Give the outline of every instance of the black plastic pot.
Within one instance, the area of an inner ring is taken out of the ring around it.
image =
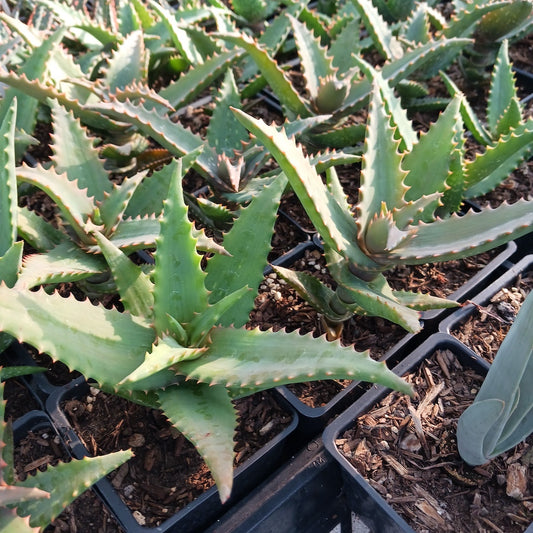
[[[352,478],[342,475],[340,465],[330,457],[320,440],[311,441],[281,469],[273,474],[268,480],[255,490],[236,507],[219,519],[214,525],[207,529],[205,533],[330,533],[365,532],[369,530],[363,527],[371,523],[374,533],[394,533],[411,530],[401,528],[405,525],[387,505],[369,496],[364,487],[353,482]]]
[[[343,477],[349,479],[352,484],[357,487],[353,498],[360,498],[360,493],[365,494],[370,503],[370,511],[366,511],[366,504],[362,507],[363,519],[369,526],[373,532],[382,532],[373,522],[377,513],[383,512],[392,525],[390,531],[413,532],[413,530],[400,515],[395,512],[381,495],[375,490],[371,486],[339,450],[336,445],[336,440],[343,432],[352,427],[357,418],[366,413],[389,393],[390,389],[379,386],[374,388],[362,397],[327,427],[323,435],[324,445],[329,453],[341,467]],[[430,337],[415,350],[403,361],[393,369],[397,375],[403,375],[416,369],[424,359],[439,349],[449,349],[457,356],[462,364],[469,367],[473,367],[481,373],[486,373],[490,365],[483,361],[470,350],[457,340],[443,333],[438,333]]]
[[[298,424],[297,414],[280,398],[279,403],[292,417],[292,423],[275,437],[264,447],[235,470],[233,491],[230,500],[222,506],[216,486],[210,489],[184,508],[156,527],[142,527],[135,519],[131,511],[122,500],[108,479],[104,478],[93,486],[93,490],[99,495],[120,524],[128,533],[173,532],[187,533],[202,532],[220,516],[237,503],[274,470],[284,462],[292,451],[290,439]],[[82,377],[50,395],[46,406],[55,427],[66,444],[74,458],[90,455],[61,408],[62,402],[75,398],[79,398],[88,394],[90,385]]]
[[[354,425],[357,418],[365,414],[391,391],[383,387],[377,387],[363,396],[326,428],[323,434],[324,445],[329,454],[340,466],[343,478],[348,481],[355,488],[353,498],[360,499],[362,494],[366,494],[369,502],[361,501],[362,517],[373,532],[387,531],[372,522],[376,519],[376,513],[383,513],[391,523],[391,527],[388,531],[413,532],[412,528],[403,519],[365,479],[339,450],[336,444],[337,438]],[[431,336],[398,365],[394,368],[394,372],[399,375],[404,375],[417,369],[420,364],[437,350],[450,350],[462,365],[474,369],[477,374],[484,375],[491,366],[457,339],[445,333],[440,332]],[[528,533],[532,531],[533,523],[527,529]],[[371,510],[367,512],[368,505]]]

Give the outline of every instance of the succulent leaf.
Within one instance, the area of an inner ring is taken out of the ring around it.
[[[306,87],[308,90],[312,101],[316,101],[319,95],[319,89],[322,83],[327,77],[336,74],[332,64],[332,59],[327,53],[327,49],[320,44],[320,39],[315,37],[311,31],[302,23],[293,17],[289,16],[292,25],[295,41],[301,61],[304,75],[306,79]]]
[[[280,101],[288,118],[293,119],[299,116],[305,117],[311,114],[305,102],[292,85],[283,71],[265,49],[256,41],[250,37],[244,34],[217,34],[218,37],[242,47],[256,63],[270,86]]]
[[[319,312],[332,322],[340,322],[350,317],[352,313],[347,311],[338,313],[328,304],[334,299],[334,291],[315,277],[305,272],[294,271],[280,266],[272,265],[272,268],[278,276],[288,282],[291,286],[299,295]]]
[[[235,291],[246,285],[252,289],[240,299],[238,303],[225,313],[219,323],[225,325],[233,324],[238,327],[242,326],[248,321],[250,312],[253,308],[259,285],[263,278],[263,273],[266,266],[266,258],[271,248],[271,241],[281,196],[288,181],[282,173],[275,181],[258,194],[247,207],[241,208],[239,216],[234,223],[230,231],[224,237],[224,247],[230,255],[216,255],[208,261],[206,269],[207,273],[206,286],[211,292],[209,299],[210,303],[215,303]]]
[[[5,90],[3,97],[0,101],[0,120],[3,121],[7,115],[11,114],[11,108],[14,97],[17,99],[17,105],[19,109],[25,111],[17,113],[16,118],[16,131],[31,135],[33,132],[37,119],[38,101],[28,94],[15,87],[10,87]],[[59,29],[51,34],[48,38],[44,40],[40,46],[34,48],[27,61],[25,62],[18,75],[23,77],[28,80],[42,80],[46,75],[49,60],[55,48],[64,36],[64,29]],[[16,149],[17,159],[23,154],[28,145],[28,140],[17,143]]]
[[[184,106],[201,93],[205,89],[211,86],[215,80],[235,62],[243,55],[237,49],[223,52],[205,60],[205,62],[190,69],[186,75],[182,76],[176,81],[171,83],[158,93],[169,102],[171,106],[177,109]]]
[[[222,155],[230,156],[234,151],[242,149],[242,142],[248,140],[248,131],[238,121],[230,109],[230,107],[240,108],[240,95],[231,69],[227,71],[216,98],[216,105],[208,127],[206,137],[210,146],[214,148],[217,154]]]
[[[400,43],[393,33],[390,27],[388,26],[371,0],[352,0],[361,17],[365,27],[370,34],[372,38],[377,50],[384,58],[389,60],[401,58],[403,54],[403,49]]]
[[[161,115],[154,110],[148,110],[141,105],[136,105],[130,102],[122,102],[115,101],[106,103],[96,104],[89,107],[95,111],[107,114],[119,120],[126,120],[137,127],[146,135],[152,138],[176,156],[181,156],[200,149],[204,146],[204,141],[198,136],[178,123],[172,122],[168,116]],[[209,155],[209,151],[203,151],[196,159],[195,167],[206,176],[216,172],[216,162],[213,157]]]
[[[117,228],[123,218],[129,202],[135,191],[145,178],[147,173],[141,172],[129,178],[125,178],[120,186],[114,184],[99,206],[99,210],[102,223],[104,227],[104,231],[107,236],[111,235]]]
[[[438,193],[442,195],[451,188],[446,182],[452,170],[450,166],[453,160],[451,156],[457,148],[458,139],[462,138],[463,125],[460,112],[462,98],[457,95],[447,108],[431,126],[427,133],[421,135],[419,141],[410,152],[406,153],[402,161],[402,168],[408,172],[404,182],[409,188],[406,192],[404,199],[408,202],[417,200],[421,197]],[[441,197],[430,204],[416,217],[421,220],[432,221],[437,207],[443,203]],[[459,192],[461,197],[463,192],[461,187]],[[465,178],[461,175],[461,181]]]
[[[409,332],[415,333],[421,330],[420,317],[418,312],[405,306],[397,300],[383,275],[378,275],[370,282],[365,282],[350,272],[345,261],[340,260],[333,257],[327,264],[334,278],[339,284],[341,288],[336,290],[335,299],[329,304],[334,308],[338,307],[354,313],[382,317],[400,325]]]
[[[174,169],[172,165],[166,164],[161,168],[156,170],[149,176],[142,180],[135,189],[126,207],[125,216],[131,217],[153,215],[159,217],[163,210],[163,203],[167,196],[171,179]],[[182,164],[182,171],[185,175],[195,161],[202,150],[204,146],[201,146],[181,158]]]
[[[18,503],[18,512],[23,516],[30,515],[30,525],[44,528],[70,503],[94,483],[107,474],[117,468],[132,456],[132,451],[124,450],[97,457],[88,457],[68,463],[60,463],[54,467],[50,467],[43,472],[38,471],[35,476],[28,476],[25,480],[18,483],[20,487],[37,488],[44,490],[53,496],[49,499],[39,499]]]
[[[100,257],[88,254],[73,243],[66,241],[52,248],[45,253],[29,254],[24,258],[21,271],[17,283],[18,288],[30,289],[40,285],[76,281],[102,273],[106,270],[106,262]]]
[[[73,297],[63,298],[57,294],[48,295],[41,291],[36,292],[8,289],[4,284],[0,284],[0,293],[2,304],[0,311],[0,329],[46,353],[56,360],[60,360],[69,366],[77,369],[88,378],[94,377],[101,385],[112,390],[115,384],[141,364],[145,354],[153,343],[154,333],[148,324],[134,318],[127,313],[122,313],[114,309],[110,310],[78,301]],[[113,353],[113,358],[109,358],[109,353]],[[84,317],[81,321],[75,317]]]
[[[119,45],[109,61],[109,64],[103,81],[110,91],[114,92],[118,89],[124,89],[129,85],[138,81],[145,79],[147,74],[147,53],[144,46],[144,40],[142,31],[138,30],[127,35],[123,41]]]
[[[70,181],[77,181],[80,189],[87,189],[87,194],[98,200],[102,200],[106,191],[111,192],[111,182],[94,146],[94,140],[90,139],[78,120],[72,114],[56,103],[52,104],[52,119],[55,132],[51,146],[54,153],[53,159],[57,174],[65,173]]]
[[[361,175],[361,183],[359,201],[357,207],[358,217],[357,221],[360,237],[364,234],[373,218],[381,213],[384,204],[389,211],[395,208],[401,208],[404,203],[404,196],[407,190],[404,180],[407,173],[401,166],[401,155],[398,150],[401,141],[394,139],[394,130],[391,124],[391,117],[387,112],[386,103],[383,99],[379,84],[375,83],[370,106]]]
[[[474,401],[459,418],[457,430],[457,441],[460,454],[465,461],[473,465],[483,464],[494,457],[513,447],[527,437],[533,429],[533,394],[530,386],[533,369],[533,345],[532,341],[533,321],[533,297],[530,293],[526,298],[512,326],[504,340]]]
[[[17,109],[17,100],[14,98],[11,105],[5,114],[0,127],[0,258],[6,254],[16,241],[17,235],[18,201],[17,188],[17,183],[15,169],[15,129]]]
[[[521,123],[521,111],[516,89],[512,70],[508,55],[508,42],[504,41],[498,53],[492,75],[487,110],[487,120],[489,130],[497,137],[509,132],[510,128],[515,128]]]
[[[396,249],[389,252],[389,256],[396,264],[421,264],[426,262],[445,261],[475,255],[499,246],[530,232],[533,222],[533,202],[520,200],[512,205],[504,204],[494,209],[486,208],[479,212],[470,211],[462,216],[454,215],[445,219],[439,219],[429,224],[421,223],[411,228],[414,238]]]
[[[161,230],[157,240],[156,265],[153,275],[155,285],[154,292],[154,311],[156,332],[161,333],[169,329],[167,314],[181,323],[188,323],[197,312],[203,312],[207,306],[207,292],[204,285],[205,275],[201,268],[201,256],[196,252],[197,242],[192,233],[192,225],[187,218],[187,208],[184,202],[181,183],[182,177],[182,171],[181,160],[170,162],[173,167],[173,173],[161,223]]]
[[[133,263],[120,249],[115,246],[100,233],[95,232],[94,235],[112,273],[120,297],[125,309],[135,316],[139,316],[149,319],[152,317],[154,301],[153,290],[153,285],[149,278],[149,276],[142,271],[141,267]]]
[[[492,138],[491,134],[479,120],[467,100],[463,97],[461,101],[461,113],[466,126],[478,142],[484,145],[488,145],[492,143]],[[448,90],[452,97],[461,96],[463,94],[455,84],[445,73],[441,71],[440,74]]]
[[[69,180],[66,174],[59,174],[53,169],[46,169],[40,165],[34,168],[25,165],[16,168],[17,179],[21,182],[28,183],[42,190],[54,200],[65,218],[75,231],[82,241],[86,241],[87,239],[84,227],[93,213],[94,205],[85,190],[80,189],[77,183]]]
[[[58,244],[70,240],[66,234],[52,226],[43,218],[34,212],[25,207],[20,207],[18,214],[18,233],[23,239],[37,251],[43,251],[50,250]]]
[[[199,64],[203,62],[203,57],[189,36],[185,28],[181,27],[173,13],[165,7],[160,5],[153,0],[149,0],[150,7],[158,14],[171,37],[173,43],[180,52],[180,53],[190,64],[195,65]]]
[[[509,133],[503,136],[494,144],[488,146],[485,152],[477,155],[475,159],[465,163],[465,185],[464,198],[470,198],[480,196],[493,189],[507,178],[512,171],[524,160],[531,156],[533,152],[533,118],[520,125]]]
[[[230,496],[233,480],[233,449],[234,445],[233,438],[236,421],[236,414],[227,391],[223,386],[186,382],[177,386],[169,387],[165,390],[158,393],[160,404],[165,414],[176,428],[184,434],[196,447],[206,462],[214,478],[218,488],[221,501],[225,502]]]
[[[190,348],[180,345],[173,337],[167,336],[163,336],[151,350],[146,354],[144,362],[138,367],[133,372],[123,379],[119,385],[123,388],[134,388],[135,382],[140,382],[183,361],[198,358],[206,351],[206,347],[196,348]]]
[[[355,243],[357,228],[351,214],[345,212],[323,186],[322,182],[315,169],[304,155],[293,139],[288,139],[284,132],[259,120],[253,118],[242,112],[235,110],[237,117],[266,147],[281,167],[315,227],[330,247],[344,254],[363,268],[372,266],[372,261],[362,253]]]
[[[4,282],[9,287],[13,287],[17,281],[21,267],[24,242],[20,241],[14,243],[0,258],[0,280]]]
[[[352,347],[342,347],[339,342],[327,342],[324,337],[314,338],[311,334],[301,335],[297,332],[292,333],[228,328],[216,328],[211,332],[209,350],[198,359],[181,363],[178,369],[190,377],[206,383],[219,384],[234,388],[251,386],[264,389],[292,382],[325,379],[336,379],[347,376],[362,380],[375,382],[407,393],[411,392],[410,386],[387,369],[385,364],[373,361],[366,352],[355,352]]]

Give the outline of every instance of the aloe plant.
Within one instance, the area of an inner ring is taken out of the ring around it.
[[[353,43],[353,36],[360,24],[360,19],[356,12],[350,12],[345,23],[337,26],[327,48],[307,25],[289,14],[287,18],[291,21],[294,38],[300,58],[305,82],[305,95],[293,85],[282,68],[265,45],[244,33],[215,34],[219,37],[244,49],[249,57],[255,62],[261,73],[280,102],[286,117],[291,120],[301,117],[325,116],[323,122],[310,131],[307,137],[314,145],[336,147],[352,146],[363,137],[364,131],[361,126],[344,124],[346,117],[365,105],[371,92],[371,82],[358,67],[356,53],[360,52],[357,43]],[[387,28],[387,50],[383,49],[387,60],[382,69],[384,77],[394,86],[416,71],[428,69],[437,72],[438,66],[444,64],[440,58],[455,55],[468,43],[468,39],[451,39],[429,40],[405,48]],[[366,3],[360,10],[366,14]],[[369,9],[376,10],[368,0]],[[247,93],[246,87],[242,92]]]
[[[479,119],[466,99],[463,99],[461,111],[465,123],[477,141],[485,145],[490,145],[501,137],[514,129],[523,125],[525,120],[520,102],[518,98],[514,75],[508,53],[508,41],[504,40],[498,51],[491,77],[486,115],[486,125]],[[444,73],[440,73],[451,95],[455,95],[461,92],[455,83]]]
[[[455,11],[443,30],[444,34],[450,37],[466,36],[474,38],[474,42],[464,50],[461,60],[462,68],[468,78],[477,79],[484,77],[484,68],[494,63],[499,48],[503,40],[514,40],[530,33],[533,29],[533,3],[529,0],[476,0],[469,2],[459,0],[454,2]]]
[[[528,437],[533,431],[533,397],[531,386],[533,375],[533,293],[530,293],[526,298],[499,350],[473,402],[460,416],[457,427],[457,442],[460,455],[470,465],[481,465],[513,447]]]
[[[141,202],[135,192],[146,177],[145,172],[127,178],[119,185],[112,185],[109,173],[85,130],[71,114],[56,104],[53,111],[53,124],[56,131],[51,145],[53,152],[52,165],[31,167],[27,165],[16,167],[13,149],[15,120],[14,106],[4,121],[4,164],[0,182],[5,192],[2,197],[5,204],[2,213],[6,223],[2,225],[3,240],[0,259],[1,277],[10,287],[16,283],[29,288],[43,284],[55,284],[61,282],[87,280],[86,290],[114,290],[114,284],[108,285],[109,268],[92,233],[96,227],[114,244],[129,254],[139,249],[154,247],[160,225],[157,217],[161,212],[169,181],[169,172],[164,167],[150,176],[151,188],[144,187],[139,192],[143,197]],[[17,182],[41,189],[55,201],[59,211],[60,230],[25,207],[19,207],[17,201]],[[201,249],[224,253],[224,250],[201,232],[197,232]],[[14,242],[18,234],[39,253],[28,254],[21,263],[22,242]],[[192,153],[184,165],[189,166],[197,153]]]
[[[26,62],[2,75],[2,82],[9,86],[5,96],[0,103],[0,117],[5,113],[13,97],[17,96],[28,112],[18,117],[17,128],[20,138],[17,154],[19,158],[30,142],[40,103],[46,105],[53,99],[72,112],[85,124],[98,131],[106,140],[101,150],[108,159],[114,157],[116,168],[123,171],[128,170],[128,165],[140,168],[152,162],[154,155],[145,136],[140,134],[126,121],[108,119],[88,107],[92,104],[117,100],[142,104],[147,108],[169,113],[185,105],[213,83],[240,56],[239,51],[222,50],[207,34],[189,39],[185,28],[179,25],[171,12],[154,2],[147,7],[138,2],[119,12],[125,18],[118,21],[112,15],[103,18],[102,27],[86,13],[64,3],[42,0],[42,4],[53,11],[62,21],[50,38],[3,14],[2,19],[13,28],[13,32],[25,37],[31,30],[34,37],[28,44],[32,53]],[[157,93],[150,87],[154,77],[152,72],[161,61],[157,58],[163,53],[153,43],[172,42],[186,59],[187,76],[182,76]],[[213,16],[222,10],[204,8],[180,12],[188,27]],[[75,45],[68,41],[73,49],[87,47],[89,52],[72,54],[63,44],[68,31],[69,37],[73,31],[79,38]],[[137,23],[125,27],[121,20],[133,20]],[[204,43],[201,50],[196,48],[193,41]]]
[[[418,137],[399,102],[380,73],[361,62],[360,66],[375,80],[367,126],[358,203],[354,206],[349,205],[335,172],[330,170],[325,184],[299,146],[284,131],[236,110],[238,118],[267,148],[276,159],[324,242],[325,258],[337,287],[334,291],[310,275],[276,267],[275,271],[288,281],[332,323],[340,323],[355,313],[381,316],[399,324],[413,333],[420,329],[418,310],[457,305],[453,302],[419,294],[391,290],[383,273],[396,265],[442,261],[469,256],[488,250],[531,231],[533,219],[532,202],[524,200],[493,209],[457,214],[466,191],[487,180],[491,173],[506,173],[520,163],[524,155],[523,146],[533,142],[533,121],[529,120],[472,161],[466,161],[463,126],[460,112],[462,96],[457,95],[426,133]]]
[[[98,382],[100,388],[152,407],[161,408],[169,419],[197,448],[206,461],[218,486],[222,502],[229,497],[232,483],[233,437],[236,416],[231,399],[286,383],[329,378],[353,378],[374,381],[409,393],[409,386],[380,363],[373,361],[367,354],[309,335],[244,329],[263,273],[280,196],[285,186],[283,177],[279,177],[245,208],[223,241],[232,256],[217,255],[208,260],[206,270],[202,269],[192,225],[188,220],[181,187],[180,160],[174,164],[173,176],[162,218],[153,273],[148,276],[95,227],[93,233],[110,266],[125,309],[124,313],[53,294],[0,285],[0,330],[12,334]],[[249,244],[252,240],[257,244],[251,249]],[[80,348],[72,351],[73,342]]]
[[[27,531],[41,531],[71,502],[97,481],[128,460],[133,455],[130,450],[119,451],[95,458],[87,458],[59,464],[44,471],[39,470],[33,475],[28,475],[25,480],[17,479],[14,466],[13,449],[13,436],[10,422],[4,422],[5,401],[0,402],[0,528],[7,533],[19,533]],[[0,393],[3,397],[4,385],[0,382]]]

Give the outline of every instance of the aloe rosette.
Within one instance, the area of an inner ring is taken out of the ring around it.
[[[460,110],[462,97],[457,95],[426,133],[418,137],[395,95],[380,73],[361,61],[361,66],[375,80],[367,126],[358,203],[353,208],[347,201],[335,172],[328,171],[325,184],[300,147],[280,128],[271,126],[240,111],[235,111],[238,118],[274,156],[322,238],[329,270],[337,285],[334,291],[310,275],[275,266],[276,271],[331,322],[340,323],[355,313],[381,316],[399,324],[414,333],[420,329],[419,310],[458,305],[451,301],[409,292],[392,290],[383,273],[396,265],[445,261],[481,253],[530,232],[533,224],[533,202],[521,200],[512,205],[503,204],[497,208],[457,214],[466,192],[496,173],[507,173],[521,162],[524,156],[522,145],[531,145],[533,138],[533,122],[529,120],[500,139],[498,143],[470,162],[465,159],[464,133]]]
[[[411,388],[386,368],[385,364],[372,361],[367,352],[357,353],[352,348],[296,332],[248,330],[244,328],[261,280],[281,194],[286,184],[282,175],[261,191],[241,213],[224,240],[224,247],[231,255],[214,255],[202,269],[202,256],[197,253],[197,239],[188,218],[181,187],[181,163],[173,164],[172,180],[160,224],[153,272],[149,276],[95,227],[93,234],[111,269],[125,312],[54,294],[0,285],[0,330],[32,345],[96,381],[101,389],[162,410],[179,431],[194,443],[211,470],[223,502],[229,497],[232,485],[233,435],[236,419],[232,399],[286,383],[319,379],[352,378],[373,381],[407,392]]]

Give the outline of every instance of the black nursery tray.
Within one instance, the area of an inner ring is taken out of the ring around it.
[[[380,533],[383,531],[414,532],[413,528],[393,508],[382,495],[378,493],[365,478],[340,451],[337,444],[339,438],[354,427],[358,419],[377,406],[391,391],[379,385],[363,396],[326,428],[323,434],[323,439],[326,450],[339,466],[344,480],[348,480],[353,490],[351,498],[357,502],[356,506],[360,511],[362,519],[372,532]],[[440,332],[431,336],[415,350],[407,358],[394,368],[394,372],[399,375],[404,375],[416,371],[422,362],[438,350],[449,350],[464,368],[470,368],[479,376],[485,375],[490,365],[462,343],[450,335]],[[388,524],[384,527],[381,521],[384,516]],[[469,517],[465,517],[464,525],[467,529]],[[400,481],[402,477],[396,474],[396,482]],[[531,533],[533,523],[526,530]],[[389,453],[394,457],[394,450],[391,448]],[[384,492],[386,487],[381,487]]]
[[[285,461],[292,451],[291,438],[298,424],[297,415],[283,399],[279,399],[280,406],[292,419],[289,425],[274,437],[261,449],[235,469],[232,495],[229,501],[222,505],[215,486],[205,492],[184,508],[172,515],[158,526],[151,527],[140,525],[132,511],[123,501],[107,477],[94,484],[93,489],[100,497],[127,533],[173,532],[188,533],[202,532],[227,510],[234,506],[277,467]],[[90,454],[77,432],[67,417],[62,405],[70,400],[74,400],[89,395],[90,385],[81,377],[51,395],[47,402],[47,409],[56,429],[67,444],[73,456],[79,458]]]

